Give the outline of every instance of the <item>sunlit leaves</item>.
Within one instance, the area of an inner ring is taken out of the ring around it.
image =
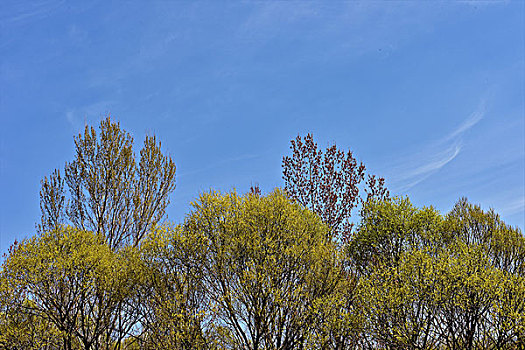
[[[204,282],[202,263],[206,253],[205,242],[199,234],[183,234],[180,227],[171,227],[165,226],[156,229],[146,238],[140,248],[142,265],[143,279],[136,287],[139,291],[138,296],[138,311],[144,331],[143,337],[139,340],[139,344],[145,348],[157,349],[161,348],[180,349],[199,349],[212,347],[213,340],[209,331],[210,325],[210,317],[212,309],[204,288]]]
[[[417,209],[406,199],[394,199],[381,202],[370,201],[362,212],[362,221],[358,231],[348,248],[348,253],[361,277],[357,291],[365,314],[366,325],[363,337],[368,339],[367,344],[373,348],[448,349],[511,348],[523,345],[524,296],[523,253],[524,237],[520,231],[506,226],[493,211],[485,212],[463,200],[459,201],[451,212],[444,219],[432,208]]]
[[[315,308],[322,303],[323,298],[328,297],[338,285],[340,269],[335,245],[327,237],[327,227],[311,212],[296,204],[291,203],[282,192],[276,191],[266,196],[251,194],[240,196],[234,192],[224,195],[217,193],[204,193],[194,205],[194,209],[185,222],[184,229],[188,235],[202,234],[201,242],[206,242],[206,255],[203,260],[205,288],[209,298],[215,303],[218,330],[223,346],[235,348],[293,348],[302,347],[315,325]]]
[[[43,179],[40,193],[42,217],[39,227],[40,231],[52,230],[62,223],[69,223],[81,229],[103,234],[112,249],[128,244],[137,245],[147,232],[152,228],[164,217],[165,209],[169,202],[169,194],[175,189],[175,165],[171,158],[161,153],[161,145],[154,136],[147,136],[140,154],[140,158],[137,164],[133,150],[133,137],[108,117],[101,122],[99,135],[93,127],[86,126],[84,134],[79,134],[75,139],[75,159],[65,165],[64,178],[57,169],[51,176]],[[65,186],[69,191],[69,196],[65,193]]]
[[[55,338],[61,339],[61,347],[68,349],[77,348],[81,343],[84,349],[97,348],[118,342],[124,337],[123,330],[127,333],[135,322],[132,316],[126,315],[126,300],[133,294],[135,281],[134,264],[135,259],[131,247],[116,252],[110,249],[102,235],[67,227],[60,226],[56,229],[33,237],[20,243],[5,260],[0,275],[2,286],[2,297],[11,309],[4,311],[8,314],[1,327],[15,327],[25,319],[30,320],[33,326],[45,327],[51,334],[56,333]]]

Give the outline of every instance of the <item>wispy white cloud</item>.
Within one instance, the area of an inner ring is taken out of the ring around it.
[[[503,205],[499,211],[502,215],[508,216],[516,214],[521,212],[525,212],[525,199],[523,196],[521,197],[509,200],[505,205]]]
[[[407,182],[401,187],[402,191],[405,191],[423,181],[455,159],[461,150],[461,145],[457,144],[454,144],[440,152],[429,155],[429,159],[424,162],[419,163],[419,161],[415,162],[412,169],[408,168],[406,172],[401,177]]]
[[[445,141],[451,140],[459,137],[478,123],[482,119],[485,114],[485,104],[484,99],[478,107],[476,111],[471,114],[467,119],[452,132],[445,138]]]
[[[396,192],[404,192],[422,182],[454,160],[461,152],[465,133],[471,129],[482,120],[485,114],[485,104],[482,100],[477,109],[473,113],[451,132],[441,139],[431,143],[419,151],[397,160],[390,170],[391,173],[389,177]]]

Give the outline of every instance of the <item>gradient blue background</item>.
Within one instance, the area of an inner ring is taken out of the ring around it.
[[[524,121],[525,1],[406,1],[370,2],[283,1],[277,2],[221,1],[89,1],[2,1],[0,7],[0,107],[1,123],[0,252],[5,252],[12,241],[33,235],[40,216],[39,197],[40,179],[73,158],[73,137],[87,124],[95,125],[108,113],[133,135],[139,147],[146,134],[156,134],[177,165],[177,184],[167,218],[179,222],[189,210],[189,202],[209,188],[244,192],[255,182],[266,192],[281,184],[281,159],[288,154],[290,138],[312,131],[322,147],[334,143],[353,152],[371,171],[386,177],[391,193],[410,196],[416,205],[432,205],[446,213],[460,196],[498,211],[506,222],[524,229],[525,181],[525,125]]]

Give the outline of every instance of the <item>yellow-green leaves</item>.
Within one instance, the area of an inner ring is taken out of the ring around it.
[[[75,139],[75,159],[71,162],[67,163],[62,178],[58,169],[48,178],[43,179],[40,194],[40,203],[42,214],[41,222],[39,226],[40,231],[51,230],[64,223],[69,223],[80,229],[91,231],[102,234],[112,249],[116,249],[128,244],[138,245],[142,239],[164,216],[166,207],[169,203],[169,195],[175,188],[175,165],[171,157],[162,154],[161,145],[153,135],[146,138],[137,163],[135,159],[132,136],[108,117],[100,123],[100,132],[98,136],[95,128],[86,126],[84,134],[79,134]],[[67,187],[69,196],[63,188]]]
[[[74,349],[82,344],[84,349],[97,348],[108,346],[119,339],[118,331],[127,330],[134,322],[131,316],[127,314],[125,305],[133,292],[135,274],[131,271],[134,263],[132,248],[114,252],[106,243],[103,236],[69,227],[59,227],[54,230],[21,242],[10,254],[2,266],[0,277],[2,284],[2,296],[9,308],[5,309],[1,327],[10,327],[26,319],[56,335],[64,349]],[[29,333],[39,332],[34,330]]]
[[[419,209],[413,206],[408,198],[395,198],[382,201],[371,199],[365,204],[361,212],[361,222],[356,233],[349,242],[347,249],[349,257],[359,273],[366,273],[372,265],[387,265],[392,266],[396,264],[404,252],[417,248],[428,247],[441,247],[446,241],[448,236],[441,231],[442,219],[438,212],[431,207]]]
[[[338,285],[340,268],[334,244],[327,237],[328,228],[311,212],[289,201],[283,193],[277,190],[266,196],[212,193],[203,194],[194,205],[194,209],[184,224],[184,234],[206,244],[203,248],[206,252],[202,261],[206,295],[214,303],[218,341],[225,347],[256,349],[263,348],[292,348],[302,346],[316,325],[315,311],[321,300],[331,294]]]
[[[153,227],[138,246],[111,247],[105,235],[63,226],[16,244],[3,263],[0,275],[0,348],[5,349],[406,349],[518,349],[525,345],[525,239],[520,230],[506,226],[493,211],[485,212],[462,199],[445,218],[432,208],[415,208],[407,198],[368,201],[361,212],[362,220],[355,235],[345,247],[333,241],[328,228],[317,215],[290,200],[278,189],[269,195],[205,192],[193,205],[193,210],[181,225]]]
[[[138,309],[144,333],[139,342],[142,348],[153,349],[193,349],[210,348],[213,342],[208,324],[212,313],[212,308],[205,292],[202,263],[206,253],[205,242],[199,234],[192,235],[183,233],[180,227],[173,227],[164,226],[157,229],[147,236],[140,248],[143,279],[135,287],[139,290],[137,304],[141,307]]]
[[[436,316],[434,302],[432,297],[436,287],[434,267],[431,256],[427,252],[416,250],[409,253],[403,253],[395,266],[389,265],[379,266],[369,275],[362,279],[359,292],[360,303],[366,316],[365,334],[373,343],[390,348],[414,348],[423,349],[432,348],[432,341],[433,323]]]
[[[417,209],[406,199],[394,199],[382,202],[370,201],[363,210],[361,223],[358,231],[348,248],[351,265],[361,278],[356,290],[365,322],[363,337],[373,348],[442,349],[459,349],[511,348],[522,346],[524,341],[525,297],[523,263],[525,239],[520,231],[506,226],[493,211],[485,212],[462,199],[444,219],[432,208]]]

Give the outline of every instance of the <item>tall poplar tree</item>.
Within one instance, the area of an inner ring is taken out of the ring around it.
[[[38,226],[40,231],[49,231],[64,223],[71,224],[77,228],[103,234],[110,246],[114,249],[125,244],[137,245],[148,230],[156,224],[164,217],[165,209],[169,203],[169,195],[175,188],[175,164],[169,155],[164,155],[161,151],[161,143],[153,136],[146,137],[137,163],[133,149],[133,137],[108,117],[100,123],[100,134],[96,132],[95,128],[86,126],[84,133],[75,137],[75,156],[72,162],[66,162],[63,178],[60,171],[56,170],[48,177],[44,177],[40,193],[40,204],[42,215],[41,222]]]

